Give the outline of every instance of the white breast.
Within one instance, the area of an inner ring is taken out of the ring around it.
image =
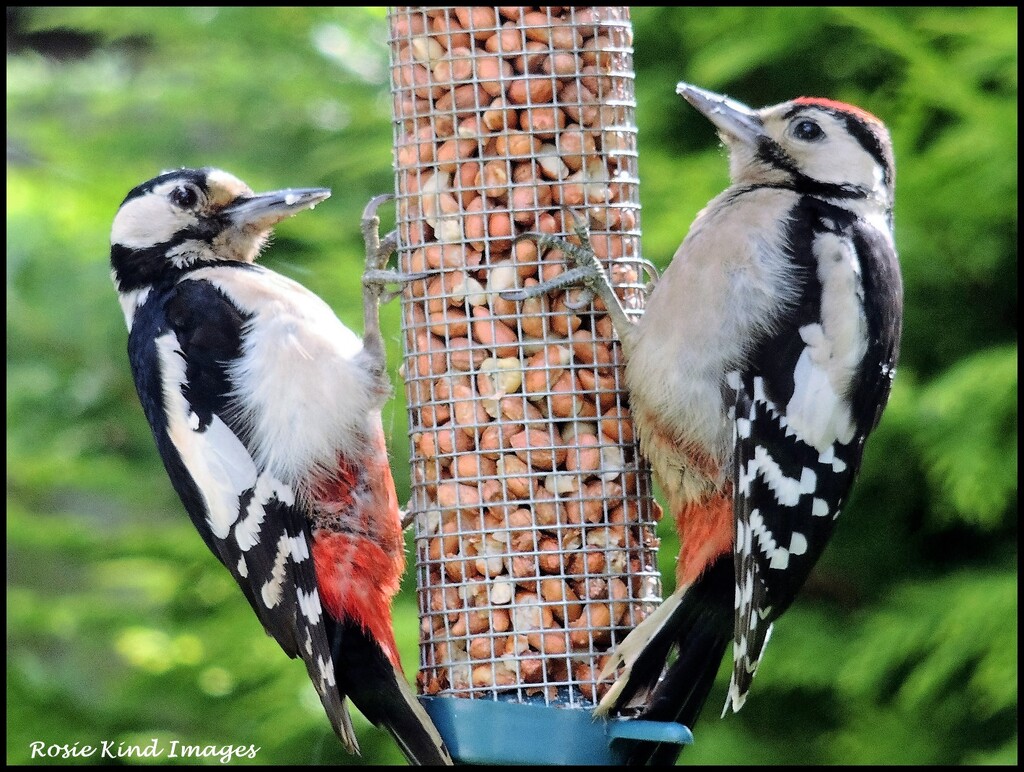
[[[387,386],[371,368],[360,338],[345,326],[321,299],[294,281],[266,269],[240,271],[220,266],[195,271],[191,276],[210,281],[252,318],[243,331],[242,356],[228,370],[234,386],[233,403],[248,429],[258,465],[286,483],[300,485],[319,469],[335,469],[338,453],[354,458],[365,452],[365,439],[374,423],[379,424],[379,410],[387,394]]]
[[[765,189],[746,194],[741,203],[723,205],[729,190],[711,202],[700,215],[650,297],[628,362],[627,379],[635,401],[640,401],[665,424],[657,428],[675,438],[705,448],[719,464],[728,460],[732,441],[731,426],[722,397],[725,373],[737,369],[751,341],[765,332],[766,326],[791,299],[790,265],[784,256],[786,213],[793,205],[796,194],[781,189]]]

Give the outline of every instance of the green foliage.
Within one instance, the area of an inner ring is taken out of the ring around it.
[[[127,189],[163,169],[183,165],[221,165],[259,189],[324,184],[335,191],[328,204],[281,226],[266,262],[321,294],[351,327],[359,329],[361,248],[356,222],[367,199],[393,187],[384,9],[266,8],[8,8],[8,368],[8,763],[28,763],[30,743],[169,742],[261,746],[255,763],[403,763],[391,740],[357,717],[363,757],[352,760],[335,740],[302,667],[265,636],[228,576],[197,538],[168,484],[137,401],[124,354],[126,335],[107,269],[109,223]],[[684,763],[1017,763],[1017,326],[1017,10],[1012,8],[637,8],[633,10],[645,256],[664,267],[696,212],[727,184],[727,163],[710,126],[673,93],[683,79],[762,106],[807,93],[856,103],[884,119],[894,136],[898,173],[896,221],[907,301],[902,358],[890,405],[867,448],[861,476],[832,543],[797,603],[777,625],[749,702],[740,715],[716,718],[729,675],[725,667]],[[407,432],[401,386],[385,418],[401,500],[408,496]],[[417,624],[411,570],[395,612],[399,643],[409,674],[415,669]],[[394,366],[399,360],[398,308],[392,304],[382,318]],[[677,543],[666,518],[660,562],[670,588]]]
[[[945,526],[960,520],[985,529],[995,530],[1007,526],[1016,508],[1017,482],[1017,346],[1003,346],[966,357],[950,368],[922,391],[919,408],[919,427],[917,441],[925,464],[935,506],[933,513]]]

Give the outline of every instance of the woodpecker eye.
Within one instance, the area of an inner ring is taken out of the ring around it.
[[[170,194],[170,200],[176,205],[184,209],[190,209],[194,207],[199,199],[199,193],[194,187],[186,185],[179,185],[172,190]]]
[[[810,142],[816,141],[824,137],[824,132],[817,123],[811,120],[805,119],[795,124],[792,131],[793,135],[798,139]]]

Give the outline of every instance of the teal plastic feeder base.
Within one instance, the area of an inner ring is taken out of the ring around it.
[[[466,764],[539,765],[624,765],[632,746],[639,741],[667,742],[682,746],[694,742],[690,730],[681,724],[630,719],[595,719],[590,710],[528,703],[442,697],[419,697],[421,702],[439,730],[455,761]]]

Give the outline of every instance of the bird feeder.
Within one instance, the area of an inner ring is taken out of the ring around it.
[[[591,711],[612,683],[597,679],[610,653],[661,600],[655,527],[661,512],[652,497],[650,476],[635,444],[619,351],[610,320],[599,303],[576,306],[563,290],[514,304],[499,293],[534,285],[566,270],[562,251],[539,246],[536,233],[572,238],[584,223],[629,315],[640,315],[652,266],[641,258],[631,25],[626,7],[399,7],[388,12],[394,127],[397,217],[402,271],[426,275],[407,284],[402,296],[403,370],[409,415],[420,632],[419,688],[425,705],[458,761],[476,763],[620,763],[629,739],[689,742],[689,732],[676,724],[592,720]]]

